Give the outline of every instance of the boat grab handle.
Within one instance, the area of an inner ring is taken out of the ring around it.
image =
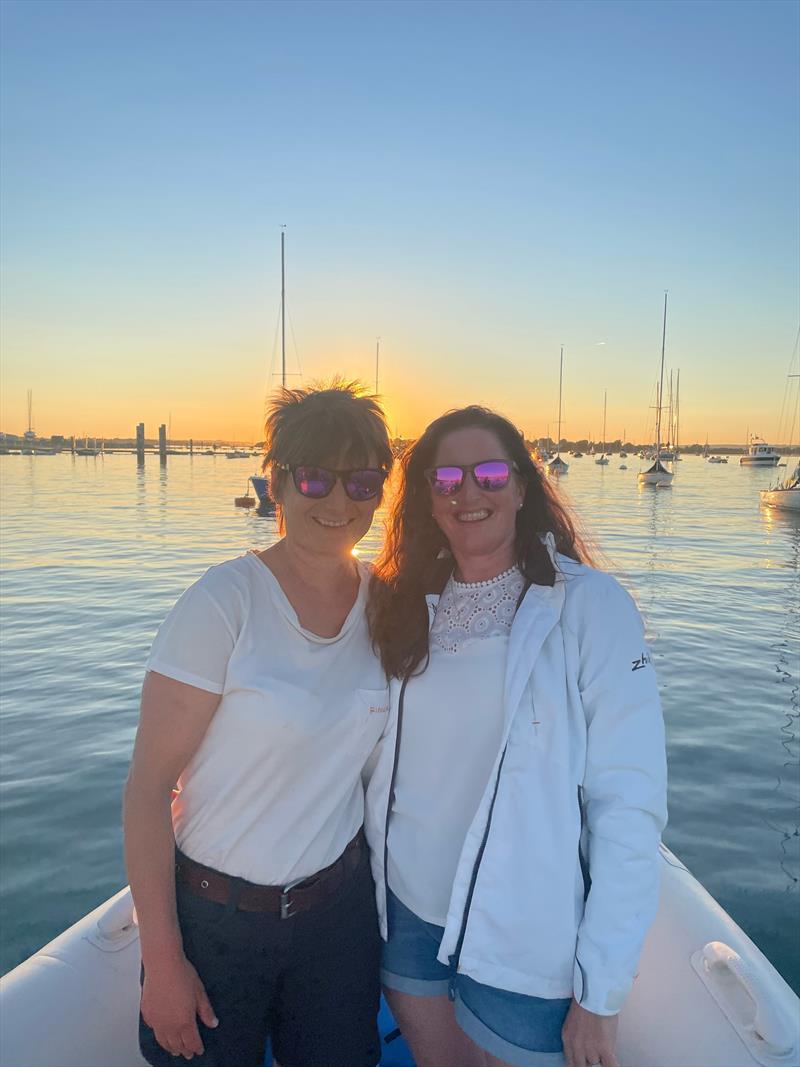
[[[110,904],[98,918],[93,928],[86,936],[87,940],[96,947],[107,952],[115,952],[125,947],[138,937],[138,927],[132,898],[130,892],[126,891]]]
[[[701,952],[695,954],[691,962],[735,1027],[758,1041],[769,1055],[779,1057],[789,1055],[795,1048],[797,1037],[794,1022],[776,1005],[774,992],[757,969],[746,962],[738,953],[723,942],[713,941],[706,944]],[[743,1009],[742,998],[734,994],[736,986],[752,1001],[752,1010],[748,1004]]]

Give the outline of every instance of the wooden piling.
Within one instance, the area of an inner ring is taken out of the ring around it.
[[[145,453],[145,427],[143,422],[136,425],[136,447],[137,461],[140,465],[144,463]]]
[[[166,465],[167,457],[166,423],[159,426],[159,451],[160,461],[162,465]]]

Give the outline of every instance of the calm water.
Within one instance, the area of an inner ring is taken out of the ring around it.
[[[135,456],[73,457],[67,454],[53,457],[0,456],[2,496],[2,790],[1,972],[16,964],[118,889],[125,882],[120,839],[120,797],[134,735],[143,662],[158,624],[181,591],[210,565],[276,539],[274,521],[234,507],[252,463],[207,457],[171,457],[165,470],[153,456],[138,470]],[[683,460],[670,490],[640,490],[636,486],[637,459],[600,468],[588,457],[574,461],[562,485],[611,567],[633,592],[647,620],[662,692],[669,741],[671,818],[664,839],[800,991],[800,774],[800,520],[759,509],[758,491],[770,473],[705,463],[697,457]],[[374,553],[381,538],[380,515],[361,548],[365,558]]]

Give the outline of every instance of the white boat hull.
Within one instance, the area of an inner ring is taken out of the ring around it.
[[[793,488],[765,490],[760,491],[760,498],[762,503],[769,506],[787,510],[796,511],[800,512],[800,487]]]
[[[800,1001],[754,944],[667,849],[663,847],[661,900],[657,917],[646,941],[637,978],[620,1018],[618,1053],[622,1067],[784,1067],[800,1062]],[[138,1050],[139,940],[129,892],[126,888],[0,980],[0,1066],[5,1067],[140,1067],[145,1063]]]
[[[775,467],[778,463],[780,456],[777,455],[773,456],[761,457],[757,456],[753,457],[749,456],[741,456],[739,461],[741,465],[764,467]]]
[[[638,480],[639,484],[656,485],[670,485],[673,479],[673,473],[664,471],[646,471],[638,473]]]

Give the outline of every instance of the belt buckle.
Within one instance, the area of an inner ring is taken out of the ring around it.
[[[293,903],[290,897],[291,890],[306,879],[300,878],[284,886],[281,891],[280,902],[280,918],[285,919],[293,916],[295,912],[293,909]]]
[[[290,897],[290,891],[291,887],[287,887],[282,890],[280,900],[280,918],[285,919],[290,917],[295,913],[292,909],[292,901]]]

